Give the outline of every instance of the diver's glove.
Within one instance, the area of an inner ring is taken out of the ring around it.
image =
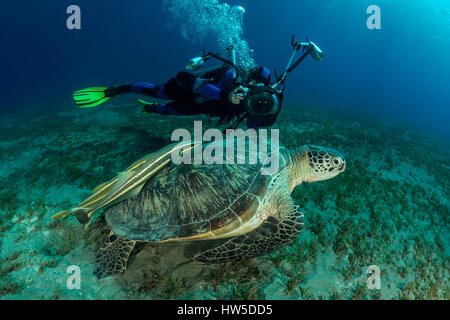
[[[248,93],[249,89],[242,86],[240,86],[236,88],[229,93],[229,101],[234,104],[240,104],[246,97]]]
[[[104,92],[106,97],[112,98],[124,93],[127,93],[131,91],[131,84],[125,84],[123,85],[118,85],[110,87],[107,88]]]

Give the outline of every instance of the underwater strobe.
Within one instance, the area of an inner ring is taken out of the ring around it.
[[[191,59],[187,61],[186,65],[186,69],[189,71],[195,71],[202,67],[209,59],[209,57],[205,57],[204,56],[200,57],[196,57]]]
[[[203,55],[198,57],[193,58],[187,61],[186,65],[186,69],[191,72],[196,71],[203,67],[205,63],[209,61],[212,57],[227,64],[231,66],[236,69],[238,69],[238,66],[236,66],[236,53],[233,45],[231,45],[223,52],[214,54],[210,52],[206,53],[203,49]],[[228,53],[232,60],[227,60],[221,56]]]

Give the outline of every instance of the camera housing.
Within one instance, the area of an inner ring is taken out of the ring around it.
[[[283,96],[282,92],[278,91],[271,87],[267,86],[259,86],[254,88],[249,91],[244,102],[246,111],[249,116],[254,120],[256,124],[263,127],[267,127],[272,126],[275,122],[279,113],[280,113],[282,104]]]

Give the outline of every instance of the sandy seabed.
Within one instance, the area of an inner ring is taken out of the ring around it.
[[[170,143],[171,132],[178,128],[193,129],[193,117],[166,117],[158,115],[142,116],[137,106],[121,104],[92,109],[65,108],[60,111],[30,116],[3,116],[0,120],[0,298],[5,299],[449,299],[449,198],[450,186],[449,147],[390,124],[304,110],[286,110],[279,116],[280,140],[288,149],[307,144],[331,147],[343,153],[347,161],[347,170],[335,179],[298,186],[292,195],[305,214],[306,226],[293,244],[273,254],[233,264],[203,265],[191,262],[184,257],[185,244],[177,243],[162,245],[142,244],[132,253],[127,270],[122,274],[97,281],[93,274],[96,251],[108,233],[101,211],[87,230],[71,217],[60,223],[50,220],[53,213],[73,207],[92,193],[91,189],[113,177],[137,159]],[[374,264],[380,267],[381,290],[370,290],[367,286],[367,268]],[[67,289],[67,267],[77,265],[81,271],[81,289]],[[215,124],[203,117],[205,130]]]

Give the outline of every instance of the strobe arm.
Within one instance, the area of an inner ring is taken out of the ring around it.
[[[311,53],[314,49],[311,47],[309,47],[296,62],[289,67],[285,72],[289,73],[293,71],[307,56],[311,54]]]
[[[290,59],[288,64],[285,70],[279,78],[278,78],[276,83],[272,88],[278,88],[283,85],[286,79],[287,74],[291,72],[310,54],[316,61],[322,60],[324,55],[322,51],[316,44],[311,41],[307,40],[307,42],[305,43],[296,42],[293,35],[291,39],[291,44],[293,48],[293,52]],[[304,52],[302,55],[295,63],[292,63],[294,59],[296,54],[302,47]]]

